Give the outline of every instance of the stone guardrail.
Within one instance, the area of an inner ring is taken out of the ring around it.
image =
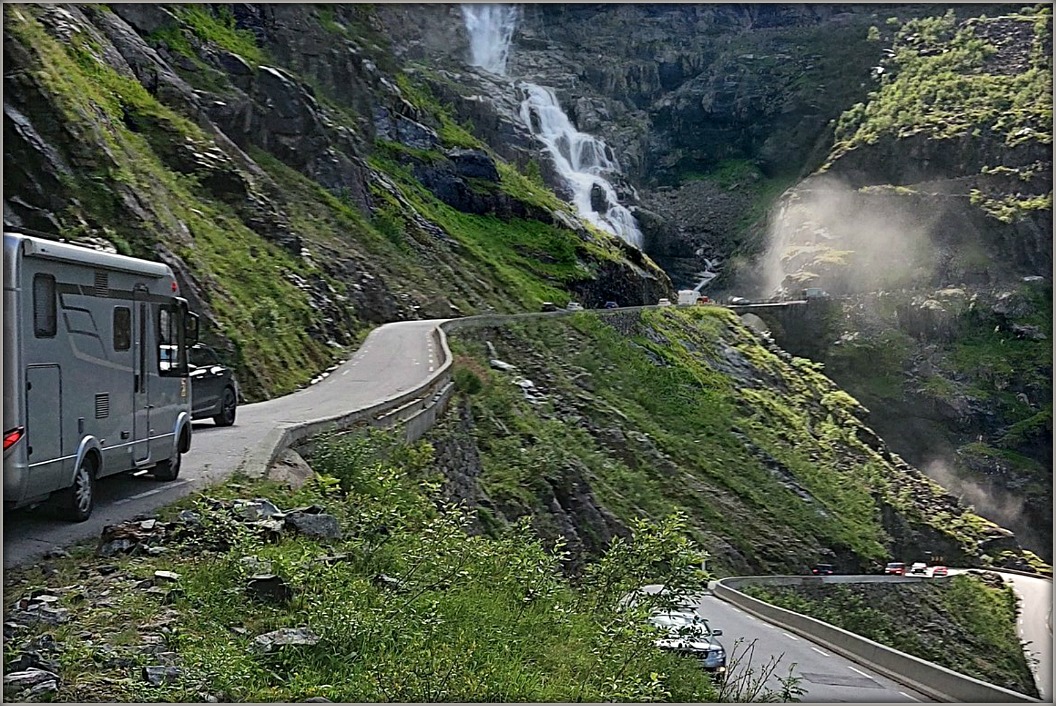
[[[439,415],[445,408],[454,388],[451,378],[452,357],[447,342],[446,333],[462,329],[491,326],[522,320],[569,316],[577,313],[565,310],[551,312],[533,312],[517,314],[485,314],[442,321],[432,332],[444,360],[436,372],[415,388],[367,407],[334,416],[301,422],[282,423],[273,428],[259,445],[245,454],[239,466],[240,471],[252,477],[261,477],[286,449],[304,448],[309,445],[309,439],[325,432],[342,431],[360,427],[388,428],[403,424],[408,442],[416,441],[434,424]],[[656,308],[655,304],[605,310],[591,310],[592,313],[608,316]]]
[[[748,585],[798,585],[815,583],[884,582],[914,582],[924,580],[914,577],[863,576],[807,577],[800,576],[740,577],[721,579],[713,584],[713,595],[760,618],[818,643],[829,649],[939,701],[979,703],[1004,703],[1035,702],[1039,700],[968,676],[880,644],[822,621],[775,606],[742,593],[737,588]]]
[[[358,427],[388,428],[400,425],[404,427],[407,440],[412,442],[418,439],[433,425],[449,399],[454,387],[451,377],[452,357],[444,330],[444,323],[431,331],[441,353],[442,362],[436,371],[417,387],[369,406],[338,415],[300,422],[281,423],[274,427],[260,444],[245,455],[238,469],[252,477],[261,477],[286,449],[305,447],[311,438],[326,432],[347,430]]]

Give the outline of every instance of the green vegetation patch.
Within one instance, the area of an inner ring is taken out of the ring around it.
[[[475,422],[474,439],[482,457],[481,487],[489,498],[512,513],[540,513],[540,504],[568,477],[583,477],[602,506],[624,521],[640,516],[659,517],[678,510],[690,517],[692,536],[707,546],[725,544],[731,551],[714,559],[723,570],[801,570],[824,552],[835,551],[846,562],[864,567],[885,560],[891,540],[881,523],[882,505],[894,506],[911,523],[931,527],[970,555],[992,524],[968,512],[946,512],[939,521],[931,517],[943,490],[917,473],[899,469],[860,439],[870,437],[860,420],[861,406],[820,373],[817,365],[801,359],[784,360],[771,352],[727,310],[714,306],[598,316],[584,313],[560,320],[540,320],[483,331],[463,330],[453,335],[461,369],[471,359],[482,389],[468,398]],[[493,344],[499,357],[517,366],[517,374],[534,382],[527,395],[506,374],[487,371],[487,340]]]
[[[862,144],[872,144],[884,136],[905,137],[921,132],[933,138],[958,137],[982,130],[1001,136],[1010,147],[1028,141],[1052,143],[1052,68],[1049,53],[1038,50],[1051,35],[1051,8],[1039,6],[1035,14],[981,18],[959,23],[953,9],[942,16],[910,20],[898,30],[894,43],[894,71],[883,76],[881,87],[864,102],[844,113],[837,124],[833,158]],[[987,61],[998,49],[986,39],[985,25],[997,22],[1021,22],[1032,28],[1033,49],[1026,69],[1010,72],[990,70]]]
[[[165,553],[96,557],[85,546],[47,571],[40,566],[5,573],[5,620],[26,622],[10,604],[43,593],[59,597],[51,607],[69,611],[70,620],[56,626],[37,623],[5,633],[5,656],[10,664],[26,641],[48,632],[59,645],[60,701],[219,701],[300,702],[317,695],[339,702],[740,701],[745,696],[731,685],[720,690],[693,659],[661,652],[652,645],[658,634],[643,621],[651,610],[672,608],[677,593],[700,590],[708,576],[699,570],[704,554],[686,539],[682,517],[634,523],[631,539],[618,539],[572,583],[561,573],[562,546],[545,546],[526,522],[490,536],[469,533],[467,511],[443,501],[440,478],[429,472],[433,452],[427,444],[404,446],[388,436],[323,439],[311,460],[318,474],[295,492],[271,482],[240,478],[163,511],[160,526],[128,525],[152,536]],[[282,519],[259,521],[259,505],[237,498],[268,498],[282,508],[314,506],[337,522],[341,536],[327,539],[293,531]],[[620,604],[629,591],[657,581],[669,586],[672,594],[642,596],[633,608]],[[259,637],[280,630],[295,631],[302,643],[269,649]],[[142,668],[170,662],[177,669],[157,686],[147,685]],[[248,589],[253,576],[277,576],[286,589],[263,594]]]
[[[994,587],[973,574],[963,574],[944,579],[935,579],[919,583],[881,584],[820,584],[808,586],[746,587],[744,592],[760,600],[813,617],[885,645],[984,681],[1036,697],[1038,693],[1016,630],[1017,598],[1011,586]]]
[[[313,268],[260,237],[242,222],[233,207],[217,199],[199,182],[208,171],[204,166],[188,173],[188,155],[216,149],[215,143],[194,124],[157,101],[139,82],[116,73],[96,56],[98,49],[90,39],[76,33],[65,46],[50,37],[34,16],[34,8],[6,8],[7,30],[39,61],[38,79],[50,94],[66,124],[64,130],[83,135],[83,143],[72,149],[96,149],[91,158],[95,166],[69,178],[67,186],[78,198],[65,214],[71,221],[100,223],[125,253],[154,260],[156,244],[163,243],[183,259],[205,285],[204,293],[222,332],[235,346],[233,358],[248,397],[290,392],[333,358],[324,345],[308,336],[307,330],[318,324],[319,313],[311,307],[305,294],[285,278],[287,274],[308,275]],[[129,219],[128,210],[144,216]]]

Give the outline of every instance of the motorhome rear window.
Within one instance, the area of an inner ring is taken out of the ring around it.
[[[35,337],[55,337],[57,329],[56,294],[55,277],[45,274],[35,274],[33,282],[34,331]]]
[[[115,307],[113,315],[113,346],[115,351],[126,351],[130,349],[131,345],[131,310],[126,307]]]

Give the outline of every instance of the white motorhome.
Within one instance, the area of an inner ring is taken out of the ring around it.
[[[678,303],[680,306],[696,304],[700,295],[697,290],[678,290]]]
[[[192,429],[187,350],[198,338],[198,320],[179,293],[173,271],[164,264],[102,252],[18,232],[4,232],[3,293],[4,457],[3,497],[5,509],[37,504],[52,497],[65,517],[75,522],[87,519],[94,508],[96,479],[113,474],[149,469],[157,480],[174,480],[179,472],[182,456],[190,447]]]

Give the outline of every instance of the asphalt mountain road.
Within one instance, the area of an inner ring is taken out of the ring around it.
[[[21,565],[38,558],[51,549],[98,536],[105,525],[118,523],[140,514],[149,512],[227,477],[236,470],[247,453],[260,444],[277,424],[288,421],[304,421],[332,416],[374,404],[420,385],[444,362],[431,333],[441,320],[388,323],[372,331],[356,353],[323,381],[289,395],[239,407],[234,427],[214,427],[211,422],[195,423],[191,449],[184,457],[179,479],[168,483],[155,482],[149,475],[121,475],[103,479],[98,483],[96,508],[88,521],[74,525],[40,509],[4,513],[3,561],[5,568]]]

